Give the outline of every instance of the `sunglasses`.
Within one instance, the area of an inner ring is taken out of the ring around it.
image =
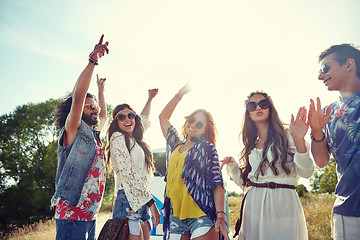
[[[335,62],[336,61],[331,61],[333,62],[323,63],[321,66],[320,73],[324,74],[328,73],[329,69],[330,69],[328,65],[327,64]]]
[[[116,118],[117,119],[120,121],[125,121],[126,119],[126,117],[130,120],[134,119],[136,115],[137,114],[135,114],[131,112],[127,115],[123,114],[119,114]]]
[[[246,105],[246,109],[250,112],[252,112],[256,110],[259,105],[261,109],[268,109],[270,106],[270,101],[267,99],[263,99],[257,103],[253,101],[247,103]]]
[[[85,104],[84,107],[87,107],[91,110],[95,110],[95,109],[99,111],[100,111],[101,107],[100,109],[100,106],[92,104]]]
[[[189,116],[187,119],[188,123],[191,124],[196,123],[195,125],[198,130],[201,130],[204,126],[203,122],[199,121],[196,122],[196,120],[196,118],[192,116]]]

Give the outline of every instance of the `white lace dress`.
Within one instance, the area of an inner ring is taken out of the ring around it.
[[[115,197],[119,190],[124,190],[132,210],[137,211],[153,198],[149,189],[149,184],[153,179],[153,175],[147,171],[147,167],[145,163],[145,157],[144,152],[134,139],[130,138],[130,146],[134,146],[130,154],[126,146],[124,134],[118,132],[114,132],[110,139],[110,151],[112,164],[115,175],[115,189],[114,193]],[[150,123],[141,115],[143,123],[145,129],[147,129]]]
[[[243,220],[239,235],[239,239],[246,239],[269,240],[273,239],[280,240],[299,240],[308,239],[308,235],[304,213],[296,191],[292,189],[279,188],[275,189],[254,187],[250,187],[245,200]],[[289,166],[292,171],[288,176],[278,162],[276,166],[279,170],[279,175],[275,176],[269,167],[264,176],[260,173],[258,179],[254,176],[260,162],[262,154],[262,149],[253,149],[249,156],[249,159],[252,169],[248,176],[251,181],[257,183],[274,182],[282,184],[297,185],[300,177],[309,178],[313,175],[314,163],[308,152],[304,154],[297,153],[292,137],[288,134],[291,151],[295,153],[294,160]],[[236,162],[227,164],[227,174],[244,190],[242,178],[240,178],[240,170]],[[271,152],[268,152],[267,156],[270,163],[273,159]]]

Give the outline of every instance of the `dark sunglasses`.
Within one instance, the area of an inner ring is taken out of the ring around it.
[[[267,99],[263,99],[257,103],[253,101],[247,103],[246,105],[246,109],[250,112],[252,112],[256,110],[259,105],[261,109],[268,109],[270,106],[270,101]]]
[[[328,73],[329,69],[330,69],[328,65],[327,64],[335,62],[336,61],[331,61],[333,62],[323,63],[321,66],[320,73],[324,74]]]
[[[198,130],[201,130],[204,126],[203,122],[199,121],[196,122],[196,120],[196,118],[192,116],[189,116],[187,119],[188,123],[191,124],[196,123],[195,125]]]
[[[84,107],[87,107],[91,110],[95,110],[95,109],[99,111],[100,111],[101,107],[100,109],[100,106],[92,104],[85,104]]]
[[[119,114],[116,118],[117,119],[120,121],[125,121],[126,119],[126,117],[130,120],[134,119],[136,115],[137,114],[135,114],[131,112],[127,115],[123,114]]]

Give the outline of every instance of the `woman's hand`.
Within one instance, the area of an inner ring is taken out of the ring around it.
[[[99,78],[98,74],[96,74],[97,78],[97,84],[99,91],[103,91],[104,90],[104,86],[105,84],[106,78]]]
[[[305,107],[301,107],[298,112],[296,117],[295,119],[293,115],[291,115],[290,132],[291,135],[294,140],[295,141],[300,139],[304,139],[305,136],[308,130],[309,126],[308,122],[306,121],[307,119],[307,110]]]
[[[160,222],[160,220],[161,216],[159,211],[155,203],[153,203],[150,207],[151,214],[154,222],[154,226],[156,227]]]
[[[96,61],[106,54],[105,53],[106,51],[107,55],[109,53],[109,49],[108,48],[109,42],[106,41],[104,45],[103,42],[104,34],[103,34],[100,39],[98,44],[96,44],[92,53],[90,53],[89,57],[94,60]]]
[[[148,92],[149,96],[148,99],[151,100],[158,94],[158,89],[156,88],[154,89],[149,89]]]
[[[191,91],[191,87],[188,81],[178,92],[179,97],[181,98],[186,94]]]
[[[226,220],[223,218],[217,218],[215,224],[215,230],[216,232],[220,232],[223,236],[225,240],[230,240],[229,235],[228,237],[228,232]]]
[[[221,163],[221,171],[225,165],[231,163],[231,162],[235,162],[234,158],[230,156],[229,157],[225,157],[224,159],[220,161]]]

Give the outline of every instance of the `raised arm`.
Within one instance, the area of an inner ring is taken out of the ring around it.
[[[187,82],[178,92],[170,101],[165,107],[161,113],[160,113],[159,117],[161,129],[165,138],[167,137],[167,131],[170,125],[170,118],[175,108],[184,95],[190,91],[191,89],[189,84]]]
[[[149,89],[148,92],[148,99],[141,113],[141,115],[149,117],[148,116],[150,115],[151,105],[153,98],[157,95],[158,91],[158,89]]]
[[[72,143],[77,133],[79,127],[81,123],[81,119],[83,111],[85,99],[90,83],[94,68],[97,62],[105,53],[109,51],[107,47],[108,46],[108,42],[103,43],[104,34],[102,35],[98,44],[96,44],[92,53],[90,54],[90,58],[89,62],[78,78],[73,90],[72,95],[72,103],[70,111],[65,123],[67,143],[70,144]]]
[[[106,79],[107,78],[99,78],[98,73],[97,76],[98,95],[99,105],[101,109],[99,115],[99,120],[100,120],[97,126],[97,130],[100,131],[102,129],[106,122],[107,114],[107,110],[104,93],[104,87]]]
[[[327,107],[324,115],[321,109],[321,103],[319,98],[317,98],[317,102],[316,107],[313,100],[311,98],[310,103],[308,120],[311,128],[311,134],[312,138],[311,149],[314,160],[317,166],[321,168],[325,167],[328,163],[330,158],[330,152],[324,132],[322,130],[329,120],[331,111],[331,106]]]

